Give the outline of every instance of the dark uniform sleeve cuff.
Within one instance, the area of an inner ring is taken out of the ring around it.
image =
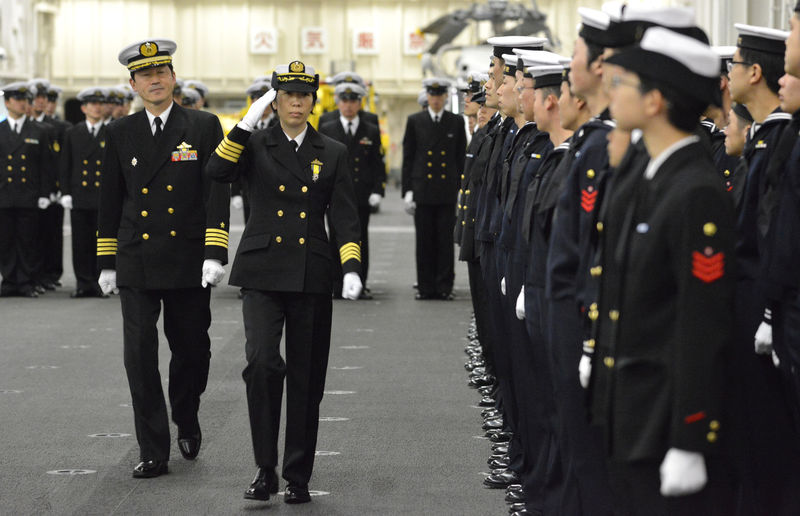
[[[97,237],[97,262],[98,270],[107,269],[116,269],[116,257],[118,246],[118,238],[105,238]]]
[[[343,273],[354,272],[360,272],[361,266],[361,252],[359,243],[349,242],[340,247],[340,255]]]
[[[215,259],[220,260],[222,264],[227,264],[229,235],[227,230],[222,228],[207,228],[205,238],[205,259]],[[224,222],[219,225],[224,227]]]
[[[237,125],[225,136],[216,149],[215,152],[218,156],[233,163],[237,163],[244,149],[244,145],[249,138],[251,134],[249,131],[242,129]]]

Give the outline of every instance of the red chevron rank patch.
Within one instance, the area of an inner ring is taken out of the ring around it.
[[[693,251],[692,256],[692,274],[705,283],[712,283],[723,276],[725,266],[724,253],[720,252],[714,253],[712,247],[706,247],[703,254],[697,251]]]
[[[591,185],[585,189],[581,191],[581,206],[584,211],[588,212],[592,212],[594,208],[598,192]]]

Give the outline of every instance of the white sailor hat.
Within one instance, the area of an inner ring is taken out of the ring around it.
[[[578,12],[581,19],[581,23],[579,31],[579,36],[589,43],[605,47],[608,41],[608,32],[611,22],[611,18],[608,13],[598,10],[585,7],[579,7]]]
[[[246,93],[250,98],[254,100],[260,97],[266,93],[271,89],[271,83],[267,80],[256,80],[247,88]]]
[[[204,99],[209,93],[209,88],[205,84],[198,80],[185,80],[183,85],[183,89],[191,89],[196,90]]]
[[[428,107],[427,91],[428,90],[424,89],[419,92],[419,93],[417,97],[417,101],[419,105],[423,107]]]
[[[526,36],[495,36],[487,39],[487,43],[493,46],[493,56],[500,58],[505,54],[512,54],[513,48],[518,48],[532,50],[542,50],[548,42],[547,38],[543,38]]]
[[[57,86],[51,84],[48,88],[47,92],[48,100],[54,102],[58,99],[63,90],[61,87]]]
[[[195,105],[197,102],[202,100],[202,96],[198,90],[190,88],[183,88],[181,91],[181,105],[188,106]]]
[[[124,96],[123,100],[129,102],[134,99],[135,93],[128,83],[121,83],[116,86],[117,90],[121,92]]]
[[[31,100],[33,97],[33,93],[29,84],[27,81],[17,81],[0,87],[0,89],[6,98],[25,99]]]
[[[766,27],[749,25],[737,23],[734,25],[739,34],[736,45],[740,48],[747,49],[770,54],[779,54],[783,56],[785,52],[785,41],[790,33],[785,31]]]
[[[366,95],[366,91],[360,84],[353,82],[342,82],[337,84],[334,91],[336,97],[342,100],[359,100]]]
[[[338,73],[331,77],[326,80],[330,84],[337,85],[341,83],[357,83],[366,89],[366,84],[363,78],[358,74],[352,71],[344,71]]]
[[[571,58],[567,57],[563,57],[559,60],[559,64],[563,67],[562,76],[562,82],[570,83],[569,74],[571,67]]]
[[[516,73],[518,61],[518,55],[511,53],[501,55],[500,57],[504,60],[503,73],[505,75],[514,77]]]
[[[168,65],[172,63],[172,56],[176,50],[177,45],[173,40],[159,38],[155,38],[136,42],[126,47],[119,53],[118,58],[119,62],[127,68],[131,72],[164,65]]]
[[[81,103],[93,102],[102,103],[106,101],[107,93],[106,88],[102,87],[88,87],[90,88],[85,88],[78,93],[76,97]]]
[[[718,67],[719,58],[708,45],[688,36],[660,27],[653,27],[646,30],[638,46],[626,48],[619,53],[608,58],[609,63],[620,66],[642,77],[649,78],[686,96],[707,104],[720,104]]]
[[[276,67],[271,79],[271,84],[274,89],[280,89],[288,91],[295,91],[309,93],[316,92],[319,86],[319,75],[315,73],[314,68],[306,65],[300,61],[296,60],[284,65],[280,65]]]
[[[488,74],[478,71],[470,71],[467,75],[465,82],[465,86],[462,90],[474,94],[480,92],[485,84],[488,80]]]
[[[528,68],[539,65],[558,65],[563,57],[552,52],[546,51],[535,51],[515,48],[513,50],[518,59],[517,60],[517,69],[524,72],[525,77],[531,78],[531,77],[527,70]]]
[[[668,28],[674,31],[694,38],[704,43],[709,43],[706,33],[696,25],[695,12],[692,8],[680,7],[656,7],[641,5],[626,5],[621,12],[621,18],[617,20],[612,16],[612,21],[604,39],[606,47],[619,48],[633,45],[639,41],[647,29],[653,26],[659,26]]]
[[[46,96],[50,83],[47,79],[41,78],[35,78],[28,81],[33,91],[34,96]]]
[[[422,83],[423,86],[428,93],[435,95],[441,95],[446,94],[451,86],[451,82],[449,79],[438,77],[428,78],[423,80]]]
[[[734,54],[737,48],[736,46],[713,46],[712,49],[720,58],[720,73],[724,74],[728,74],[727,67],[728,63],[733,60]]]
[[[534,79],[534,88],[536,89],[545,87],[558,86],[562,83],[563,78],[564,67],[560,65],[557,64],[553,65],[537,65],[526,68],[526,74],[530,76]]]

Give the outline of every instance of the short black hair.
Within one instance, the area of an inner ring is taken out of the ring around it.
[[[667,103],[667,112],[668,120],[672,125],[678,129],[687,132],[693,132],[699,124],[701,114],[706,110],[708,106],[705,102],[692,98],[685,94],[678,92],[672,88],[664,85],[659,81],[645,77],[640,76],[640,90],[643,94],[653,90],[659,90]]]
[[[761,67],[762,73],[768,87],[774,94],[778,93],[780,86],[778,82],[780,78],[784,75],[784,56],[780,55],[756,51],[751,49],[739,47],[741,60],[751,65],[757,63]]]
[[[130,72],[130,78],[134,80],[135,80],[135,76],[134,78],[135,73],[143,70],[136,70]],[[170,71],[174,73],[174,69],[172,63],[169,63],[165,66],[168,66],[170,70]],[[178,87],[176,84],[176,88]]]
[[[553,95],[557,98],[560,98],[561,94],[561,86],[560,84],[557,86],[546,86],[538,89],[542,91],[545,99],[551,95]]]

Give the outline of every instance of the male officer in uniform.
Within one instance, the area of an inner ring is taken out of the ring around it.
[[[242,287],[247,366],[242,373],[247,386],[248,405],[257,474],[243,496],[247,499],[266,500],[277,491],[278,437],[284,378],[287,384],[286,438],[282,475],[287,482],[284,499],[286,503],[309,503],[308,483],[312,473],[318,429],[319,407],[323,394],[330,343],[332,315],[331,285],[333,260],[339,258],[344,272],[342,298],[357,299],[360,293],[360,234],[355,195],[345,146],[317,132],[307,121],[316,100],[319,78],[312,68],[299,61],[276,67],[272,80],[273,90],[253,103],[242,121],[222,140],[207,167],[207,173],[218,181],[231,182],[245,176],[253,209],[243,234],[232,269],[230,283]],[[254,127],[271,102],[281,123],[254,134]],[[331,256],[324,220],[326,212],[340,244],[337,257]],[[280,345],[285,323],[287,361],[280,356]]]
[[[174,41],[153,38],[130,45],[121,51],[117,59],[131,72],[130,84],[144,102],[145,109],[106,128],[105,161],[100,191],[97,250],[101,289],[107,294],[119,287],[124,329],[124,359],[133,401],[136,431],[140,449],[140,461],[132,471],[135,478],[155,477],[167,472],[170,448],[170,430],[158,367],[158,316],[164,303],[164,329],[171,351],[169,394],[173,421],[178,425],[178,447],[186,460],[197,457],[202,440],[198,416],[199,401],[207,382],[210,354],[210,289],[204,287],[218,283],[224,274],[222,266],[227,260],[229,189],[204,177],[203,168],[223,134],[218,119],[209,113],[184,109],[173,102],[172,91],[175,81],[171,57],[177,47]]]
[[[416,235],[417,299],[453,299],[454,264],[453,235],[456,199],[466,151],[466,139],[462,118],[445,109],[450,83],[447,79],[430,78],[422,82],[427,91],[428,109],[408,116],[403,144],[402,194],[406,205],[406,211],[414,217]]]
[[[367,121],[359,115],[362,98],[366,95],[366,90],[357,84],[351,83],[341,83],[335,87],[335,92],[340,118],[320,125],[319,132],[347,145],[356,194],[361,231],[361,279],[363,287],[360,299],[372,299],[371,295],[366,287],[369,262],[369,250],[368,227],[371,210],[379,206],[385,191],[386,172],[381,148],[380,131],[377,126]],[[342,271],[336,266],[333,291],[335,297],[342,290]],[[331,233],[331,242],[334,251],[339,247],[335,233]]]
[[[330,78],[327,82],[335,87],[341,84],[346,83],[357,84],[366,91],[368,91],[366,83],[360,75],[351,71],[343,71]],[[378,115],[364,110],[359,106],[358,116],[362,120],[367,121],[380,128]],[[328,122],[336,120],[340,117],[340,109],[336,109],[322,114],[319,119],[319,127]]]
[[[27,82],[14,82],[3,87],[4,102],[8,113],[8,119],[0,124],[0,273],[2,280],[0,296],[13,296],[37,297],[36,282],[41,253],[39,244],[40,232],[40,210],[46,210],[50,203],[50,195],[55,188],[52,172],[53,163],[49,137],[50,128],[27,117],[26,113],[33,98],[33,87]]]
[[[58,105],[58,100],[62,92],[62,88],[51,84],[48,89],[47,100],[47,104],[46,113],[51,117],[56,120],[61,120],[60,116],[56,112]]]
[[[202,110],[206,105],[206,99],[208,95],[210,90],[205,84],[198,80],[186,80],[182,87],[182,91],[185,91],[187,89],[191,89],[197,91],[200,95],[200,100],[195,104],[194,109]]]
[[[71,294],[71,298],[98,297],[109,297],[100,290],[98,282],[97,257],[97,243],[96,239],[98,200],[103,166],[103,155],[105,148],[105,127],[101,119],[101,104],[105,96],[104,88],[94,87],[85,89],[78,93],[77,98],[81,103],[81,110],[85,116],[85,121],[67,129],[59,159],[61,197],[60,201],[62,206],[70,211],[73,268],[76,279],[76,289]]]

